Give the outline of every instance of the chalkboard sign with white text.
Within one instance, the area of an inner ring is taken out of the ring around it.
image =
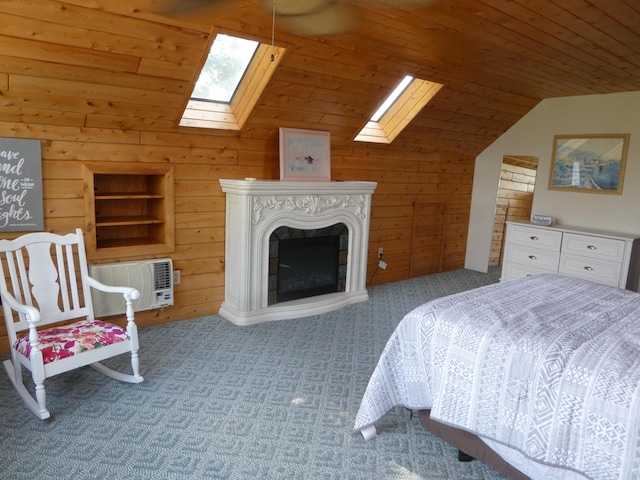
[[[0,138],[0,232],[27,231],[43,230],[44,226],[43,211],[42,177],[41,149],[39,140],[30,140],[6,138]]]

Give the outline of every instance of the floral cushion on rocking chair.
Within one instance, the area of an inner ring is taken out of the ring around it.
[[[129,339],[127,331],[121,327],[99,320],[82,320],[72,324],[46,329],[38,332],[40,346],[45,364],[91,350],[123,341]],[[15,344],[15,349],[26,357],[30,359],[31,347],[28,334],[19,338]]]

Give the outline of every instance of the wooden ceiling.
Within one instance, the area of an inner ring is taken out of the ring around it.
[[[303,37],[289,32],[276,22],[275,42],[290,51],[266,90],[243,136],[260,136],[260,129],[269,128],[275,123],[292,127],[331,129],[333,137],[350,142],[382,99],[406,72],[446,86],[408,128],[415,133],[398,141],[428,152],[430,142],[444,152],[450,147],[478,153],[544,98],[640,90],[640,2],[635,0],[441,0],[431,7],[397,8],[366,2],[352,5],[357,21],[347,33],[329,37]],[[106,128],[191,133],[175,127],[213,28],[271,42],[271,14],[261,0],[237,0],[176,19],[152,13],[158,5],[156,0],[13,0],[0,3],[0,121]],[[206,135],[230,135],[224,132],[197,132]],[[430,137],[438,142],[421,141]]]

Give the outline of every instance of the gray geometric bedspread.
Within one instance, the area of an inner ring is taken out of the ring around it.
[[[373,424],[397,405],[417,409],[431,408],[431,417],[514,447],[532,459],[578,471],[593,480],[640,480],[640,294],[578,279],[551,274],[534,276],[488,286],[435,300],[418,307],[406,315],[390,338],[371,377],[355,421],[355,431]]]

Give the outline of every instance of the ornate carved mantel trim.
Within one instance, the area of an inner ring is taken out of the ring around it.
[[[340,196],[334,195],[329,197],[315,194],[306,195],[290,196],[285,198],[281,198],[274,196],[267,200],[263,200],[260,196],[253,197],[253,208],[254,216],[252,222],[255,225],[266,218],[262,214],[263,209],[297,211],[310,215],[315,215],[329,210],[338,209],[351,209],[357,217],[364,219],[366,216],[365,211],[367,204],[365,196],[361,195],[356,198],[350,195]]]

